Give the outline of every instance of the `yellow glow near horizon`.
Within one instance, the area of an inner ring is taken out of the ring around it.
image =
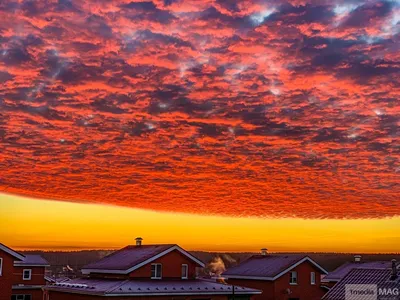
[[[136,236],[144,237],[144,243],[176,243],[189,250],[224,251],[257,251],[265,246],[272,251],[355,252],[371,253],[378,252],[383,253],[398,252],[400,248],[400,218],[361,220],[308,220],[288,218],[284,219],[238,218],[231,217],[209,216],[159,212],[121,207],[30,199],[6,194],[0,194],[0,242],[16,249],[42,249],[46,250],[57,249],[68,250],[91,249],[105,249],[118,248],[133,243]]]

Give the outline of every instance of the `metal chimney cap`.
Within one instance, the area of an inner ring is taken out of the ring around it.
[[[354,255],[354,261],[357,262],[361,262],[361,257],[363,256],[359,255]]]
[[[136,245],[137,246],[141,246],[142,244],[143,238],[139,237],[137,237],[136,239],[135,237]]]
[[[268,251],[268,249],[266,248],[262,248],[261,250],[261,254],[264,255],[266,255]]]

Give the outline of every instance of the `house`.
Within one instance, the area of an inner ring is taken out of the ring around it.
[[[23,255],[0,243],[0,300],[41,300],[43,297],[42,287],[46,284],[45,275],[45,268],[49,266],[49,263],[39,255]]]
[[[261,255],[254,255],[239,265],[231,268],[222,274],[229,284],[238,285],[261,290],[264,292],[254,297],[255,300],[320,300],[326,291],[320,284],[321,275],[327,274],[327,271],[309,257],[302,255],[278,255],[268,254],[267,249],[263,248]]]
[[[358,269],[363,268],[367,269],[386,268],[391,268],[391,261],[384,261],[362,262],[361,259],[361,255],[354,255],[354,262],[348,262],[340,266],[331,272],[327,275],[321,280],[322,284],[330,288],[334,286],[338,282],[342,279],[353,269],[358,268]]]
[[[82,273],[85,277],[51,285],[45,287],[45,300],[62,300],[67,299],[88,300],[112,299],[116,300],[129,299],[166,299],[202,299],[223,300],[234,297],[235,299],[246,300],[255,295],[262,294],[259,290],[198,279],[196,275],[196,268],[204,268],[204,263],[176,244],[148,245],[142,245],[142,238],[136,238],[136,245],[131,245],[121,249],[102,259],[86,266],[82,269]]]
[[[400,274],[398,269],[396,266],[396,261],[393,259],[391,268],[353,268],[338,282],[329,291],[322,299],[325,300],[341,300],[376,299],[399,299],[400,289]]]

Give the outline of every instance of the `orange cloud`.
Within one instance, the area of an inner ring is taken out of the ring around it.
[[[62,1],[19,1],[0,4],[0,130],[0,190],[9,193],[67,201],[81,201],[166,211],[233,216],[319,218],[382,218],[400,215],[399,192],[399,73],[399,34],[397,20],[399,5],[393,1],[352,2],[342,1],[293,1],[268,4],[258,1],[202,1],[201,5],[192,1],[162,0],[144,2],[132,1]]]

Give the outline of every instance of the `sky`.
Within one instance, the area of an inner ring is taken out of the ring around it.
[[[0,2],[0,170],[0,219],[9,219],[8,210],[14,211],[10,223],[17,221],[25,229],[29,221],[21,216],[42,206],[44,214],[91,215],[93,208],[101,210],[95,219],[101,223],[102,214],[112,207],[123,215],[136,216],[161,214],[154,222],[160,226],[175,215],[190,216],[198,233],[211,230],[202,226],[211,218],[236,223],[251,220],[260,226],[253,232],[288,220],[296,228],[307,224],[336,224],[354,238],[362,228],[379,228],[381,236],[391,236],[389,246],[371,244],[365,245],[366,251],[400,247],[399,234],[392,236],[393,223],[400,227],[400,129],[400,1],[317,0],[220,0],[86,1],[10,1]],[[213,248],[214,244],[202,236],[200,241],[188,245]],[[30,247],[34,241],[18,242],[21,236],[15,236],[13,245]],[[54,229],[65,229],[68,221],[53,223]],[[51,245],[49,236],[42,246],[61,247],[60,240]],[[173,243],[177,233],[167,231],[164,236]],[[278,247],[292,247],[289,240],[277,242]],[[75,241],[65,239],[63,247],[77,246]],[[39,217],[34,226],[39,228],[47,222]],[[315,248],[336,249],[337,245],[325,246],[321,244]],[[342,240],[347,249],[358,248]],[[119,230],[123,221],[114,219]],[[277,225],[277,236],[284,228]],[[331,228],[333,237],[340,233]],[[142,222],[151,228],[146,218]]]
[[[176,243],[188,250],[247,252],[259,252],[261,248],[268,248],[270,252],[300,252],[394,253],[399,252],[400,238],[399,229],[400,217],[368,220],[351,220],[280,218],[226,217],[154,211],[116,206],[40,200],[36,200],[12,195],[0,194],[0,206],[2,210],[0,221],[0,242],[19,250],[53,250],[74,251],[84,249],[118,249],[130,244],[135,244],[135,238],[141,236],[144,244]]]

